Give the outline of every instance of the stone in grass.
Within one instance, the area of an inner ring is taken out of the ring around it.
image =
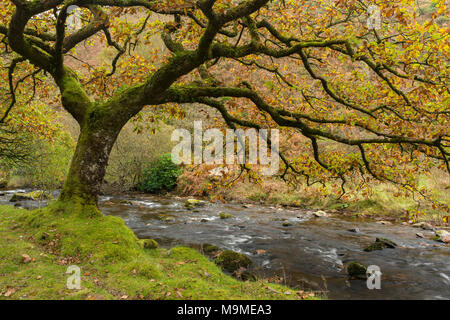
[[[233,215],[228,213],[222,212],[220,214],[220,219],[229,219],[234,217]]]
[[[250,258],[243,254],[229,250],[225,250],[215,259],[215,263],[224,270],[225,270],[231,273],[235,272],[241,268],[248,268],[252,264],[252,260]]]
[[[158,248],[158,244],[155,240],[151,239],[143,239],[138,241],[140,242],[139,243],[142,248],[147,249],[154,249]]]
[[[364,265],[358,262],[350,262],[347,266],[347,272],[350,277],[358,279],[366,279],[367,277],[366,273],[367,271],[367,267]]]
[[[281,225],[284,227],[287,227],[292,226],[292,223],[290,222],[285,222]]]
[[[377,250],[382,250],[385,248],[389,248],[393,249],[397,247],[397,243],[396,245],[393,241],[383,238],[376,238],[376,241],[372,244],[368,246],[363,251],[370,252]]]

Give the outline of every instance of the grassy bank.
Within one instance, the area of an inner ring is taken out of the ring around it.
[[[450,214],[443,207],[450,206],[450,181],[448,176],[437,170],[433,176],[423,176],[418,178],[419,187],[429,190],[428,196],[444,205],[441,207],[435,206],[431,201],[416,194],[401,192],[393,185],[388,183],[382,183],[374,184],[370,190],[364,190],[355,185],[347,183],[347,193],[341,198],[328,186],[317,185],[309,187],[303,184],[299,184],[292,188],[283,181],[275,178],[269,178],[258,184],[253,182],[242,181],[230,187],[225,188],[219,184],[211,188],[211,182],[205,177],[187,179],[182,177],[177,191],[183,195],[196,196],[204,196],[212,200],[221,200],[245,203],[250,202],[275,206],[289,206],[307,209],[317,209],[331,211],[342,215],[366,218],[378,218],[396,221],[426,221],[439,225],[444,223],[444,218]]]
[[[389,184],[380,184],[373,187],[372,194],[366,195],[362,195],[357,192],[349,195],[343,199],[339,199],[335,194],[331,193],[326,194],[323,190],[319,191],[315,188],[299,188],[296,190],[291,190],[285,186],[282,182],[269,182],[261,185],[249,184],[242,184],[227,191],[225,196],[227,200],[244,202],[249,201],[271,205],[277,205],[299,207],[307,209],[317,209],[331,211],[343,215],[365,218],[379,218],[396,221],[423,221],[432,222],[438,225],[444,223],[444,218],[449,213],[439,208],[433,207],[431,203],[422,199],[417,195],[414,197],[410,195],[396,195],[396,191],[395,187]],[[450,199],[448,193],[444,186],[433,185],[434,197],[442,203],[450,204]],[[431,179],[423,179],[423,183],[432,183]]]
[[[33,211],[28,211],[0,205],[0,299],[301,299],[307,297],[283,286],[268,283],[262,280],[255,282],[241,282],[225,274],[212,262],[200,253],[192,249],[179,247],[169,250],[163,249],[144,249],[133,233],[120,218],[110,216],[87,218],[74,214],[60,213],[49,208]],[[65,273],[70,265],[78,265],[81,270],[81,290],[71,290],[66,287],[67,278],[71,275]]]

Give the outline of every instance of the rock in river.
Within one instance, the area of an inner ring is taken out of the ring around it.
[[[220,219],[227,219],[235,217],[231,214],[223,212],[221,212],[220,215]]]
[[[214,245],[206,243],[202,245],[202,250],[205,254],[210,255],[214,255],[221,250],[220,249],[220,248]]]
[[[10,202],[27,201],[45,200],[49,200],[52,196],[43,191],[39,190],[31,192],[27,193],[23,193],[19,192],[14,194],[13,195],[10,200]]]
[[[326,217],[328,216],[326,212],[321,210],[317,211],[313,213],[314,216],[319,218],[322,217]]]
[[[438,230],[435,232],[436,236],[433,239],[437,241],[439,241],[445,243],[450,243],[450,232],[449,232],[445,230]]]
[[[392,249],[397,247],[397,244],[390,240],[383,238],[376,238],[376,241],[372,244],[368,246],[364,249],[364,251],[369,252],[377,250],[381,250],[385,248],[390,248]]]
[[[367,270],[367,267],[364,265],[358,262],[350,262],[347,266],[347,271],[348,275],[354,278],[361,279],[365,279],[367,278],[366,274]]]
[[[433,226],[430,224],[425,222],[422,222],[414,224],[412,226],[417,228],[421,228],[425,230],[434,230]]]
[[[200,207],[205,206],[207,202],[202,200],[192,199],[187,199],[185,203],[185,207],[188,209],[193,209],[197,207]]]
[[[243,254],[229,250],[225,250],[216,258],[215,263],[223,269],[231,273],[236,271],[241,268],[248,268],[252,264],[252,260],[250,258]]]

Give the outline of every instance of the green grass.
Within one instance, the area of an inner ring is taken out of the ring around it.
[[[262,280],[254,282],[241,282],[223,273],[214,263],[194,249],[179,247],[169,249],[144,249],[133,233],[120,218],[108,216],[86,218],[74,213],[64,213],[53,206],[35,211],[28,211],[0,205],[0,299],[302,299],[294,290]],[[81,290],[72,290],[66,288],[67,275],[66,270],[71,264],[81,267]],[[24,253],[34,260],[26,264],[21,262]]]

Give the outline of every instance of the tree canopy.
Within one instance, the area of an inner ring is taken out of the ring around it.
[[[6,85],[2,122],[7,121],[16,107],[30,99],[50,99],[53,85],[59,89],[62,106],[80,123],[81,135],[65,189],[73,193],[90,193],[95,198],[102,180],[110,149],[120,129],[146,106],[156,106],[172,115],[183,114],[178,105],[192,103],[203,104],[220,112],[223,123],[232,128],[279,128],[286,138],[281,147],[282,178],[290,180],[302,177],[308,184],[337,180],[340,189],[350,179],[364,183],[371,180],[390,181],[412,191],[421,191],[414,180],[419,173],[438,167],[449,172],[449,147],[448,28],[437,19],[449,13],[444,1],[433,1],[433,15],[425,19],[420,7],[412,0],[365,1],[344,0],[120,0],[13,0],[0,2],[0,33],[3,45],[2,60],[5,65],[1,75]],[[83,45],[113,48],[114,53],[92,64],[78,55]],[[71,28],[66,22],[75,11],[81,16],[80,28]],[[77,182],[88,187],[70,188]],[[80,9],[67,11],[74,4]],[[17,98],[18,89],[25,93]]]

